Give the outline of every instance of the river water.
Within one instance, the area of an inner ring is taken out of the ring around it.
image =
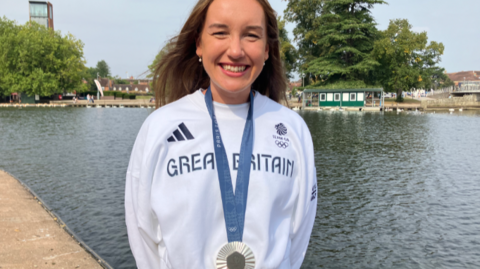
[[[480,113],[472,112],[435,114],[316,112],[300,112],[310,128],[314,142],[318,182],[318,211],[311,240],[303,268],[480,268],[480,151]],[[2,108],[0,112],[0,167],[27,183],[67,224],[79,237],[115,268],[136,268],[129,248],[125,225],[123,200],[126,168],[135,137],[143,121],[154,109],[130,108],[125,109],[45,108]]]

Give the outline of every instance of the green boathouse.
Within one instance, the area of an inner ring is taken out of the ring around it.
[[[384,103],[383,88],[364,88],[362,89],[305,89],[302,94],[302,108],[315,107],[323,108],[326,107],[356,107],[360,108],[367,107],[382,107]]]

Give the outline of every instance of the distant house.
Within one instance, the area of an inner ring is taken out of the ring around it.
[[[101,86],[103,91],[107,91],[111,90],[111,89],[113,85],[113,81],[107,78],[101,78],[100,77],[99,82]]]
[[[139,85],[148,85],[154,80],[148,79],[133,79],[132,77],[129,79],[125,79],[126,82],[127,80],[130,84],[134,84],[138,82]]]
[[[130,92],[144,92],[146,93],[151,92],[151,88],[150,85],[132,84],[113,84],[111,89],[109,90],[118,91],[126,91],[128,90]]]
[[[146,93],[151,92],[151,85],[150,87],[152,80],[150,79],[133,79],[133,77],[128,78],[130,79],[121,79],[129,83],[125,84],[116,84],[115,81],[107,78],[100,78],[99,81],[104,91],[123,91],[146,92]]]
[[[451,73],[447,73],[448,77],[455,83],[455,86],[461,86],[463,82],[480,82],[480,71],[460,71],[462,72]]]

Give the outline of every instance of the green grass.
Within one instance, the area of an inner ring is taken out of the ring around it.
[[[144,96],[140,95],[138,95],[137,94],[136,99],[147,99],[148,100],[154,96],[150,96],[146,95]]]
[[[421,103],[421,101],[414,99],[409,98],[411,97],[406,97],[402,103],[407,104],[417,104]],[[385,98],[385,102],[396,102],[396,98]]]

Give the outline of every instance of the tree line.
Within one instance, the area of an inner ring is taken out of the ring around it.
[[[49,29],[34,22],[29,22],[24,25],[18,25],[13,21],[4,18],[0,18],[0,95],[8,95],[15,92],[21,92],[30,95],[36,95],[47,96],[55,93],[68,92],[75,90],[86,90],[85,86],[81,83],[82,75],[86,72],[85,61],[83,55],[83,43],[70,34],[62,36],[60,32]]]
[[[405,19],[392,19],[387,29],[383,31],[378,30],[371,11],[375,5],[388,4],[382,0],[287,0],[287,6],[283,18],[279,17],[278,22],[280,33],[280,42],[282,46],[282,58],[287,74],[291,79],[292,72],[298,72],[306,85],[313,88],[334,87],[352,88],[383,87],[386,92],[397,92],[397,98],[401,101],[402,92],[415,88],[435,88],[453,85],[439,64],[445,49],[444,44],[433,41],[428,42],[427,32],[418,33],[412,30],[412,25]],[[292,45],[284,27],[286,22],[294,23],[293,36],[298,48]]]
[[[0,20],[0,96],[7,96],[16,92],[30,95],[48,96],[59,93],[74,92],[82,92],[90,90],[97,90],[94,80],[99,76],[115,79],[117,83],[128,83],[117,77],[111,78],[110,68],[104,60],[99,61],[95,67],[86,67],[83,52],[84,45],[82,41],[75,38],[72,34],[62,35],[60,31],[54,31],[32,21],[20,26],[3,16]]]
[[[384,0],[287,0],[287,6],[283,17],[278,17],[280,47],[287,78],[292,79],[295,72],[299,73],[305,84],[312,88],[331,87],[355,88],[364,87],[383,87],[386,92],[396,92],[400,99],[402,92],[414,88],[434,88],[448,86],[452,84],[444,70],[439,64],[445,49],[444,44],[429,40],[426,32],[418,33],[412,30],[412,25],[405,19],[391,20],[387,30],[379,31],[370,10],[376,5],[387,4]],[[32,22],[20,25],[5,18],[0,18],[0,96],[16,92],[46,96],[62,92],[83,91],[96,88],[93,81],[97,76],[110,78],[122,83],[119,77],[112,78],[108,64],[103,60],[98,62],[96,67],[87,68],[83,53],[84,43],[70,34],[65,35]],[[158,54],[149,68],[153,72],[157,62],[168,50],[168,43]],[[296,47],[292,43],[285,28],[286,22],[294,23],[293,36]]]

